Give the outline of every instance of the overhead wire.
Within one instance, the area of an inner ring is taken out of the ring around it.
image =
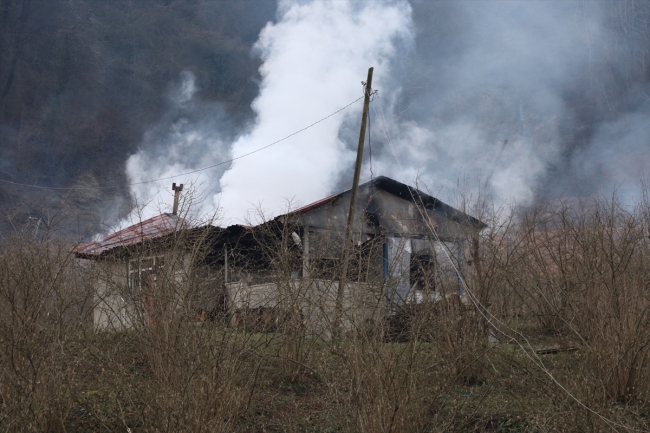
[[[642,432],[643,430],[636,429],[616,422],[605,417],[585,404],[555,378],[555,376],[550,372],[536,352],[527,338],[520,332],[512,328],[499,319],[485,306],[481,302],[474,294],[467,284],[461,273],[449,254],[446,248],[441,249],[449,261],[463,288],[468,295],[471,302],[479,313],[493,329],[510,340],[515,342],[529,359],[545,374],[551,379],[554,384],[579,405],[602,420],[606,425],[616,431],[616,426],[625,429],[623,430]],[[410,195],[427,227],[432,234],[435,242],[446,246],[441,240],[428,218],[424,214],[421,208],[422,202],[418,203],[411,188],[408,188]],[[382,104],[380,99],[379,105],[384,125],[384,131],[386,135],[387,141],[395,159],[402,171],[403,167],[393,148],[392,141],[388,132],[386,118],[384,113]],[[514,338],[495,324],[495,322],[523,339],[530,351],[525,348],[521,343],[518,338]]]
[[[351,106],[365,97],[361,96],[343,107],[309,125],[286,136],[274,142],[239,156],[226,160],[204,167],[177,174],[155,179],[151,179],[137,182],[127,183],[126,186],[131,186],[173,179],[178,177],[190,175],[230,163],[254,154],[266,149],[290,138],[326,120]],[[0,183],[11,184],[11,185],[49,190],[67,191],[88,189],[92,190],[101,189],[111,189],[118,188],[118,186],[100,186],[88,187],[84,186],[62,187],[51,187],[39,185],[21,183],[0,179]]]

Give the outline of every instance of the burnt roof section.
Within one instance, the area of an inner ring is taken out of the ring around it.
[[[239,242],[250,243],[253,227],[242,225],[233,225],[226,228],[219,228],[212,226],[197,227],[191,228],[184,219],[170,213],[164,213],[157,216],[135,224],[105,237],[101,240],[78,245],[72,251],[77,257],[86,258],[99,258],[118,248],[127,248],[143,242],[161,239],[180,231],[194,231],[202,233],[209,231],[211,236],[218,236],[221,243],[235,244]],[[479,231],[488,226],[475,218],[462,212],[419,190],[384,176],[379,176],[374,179],[359,186],[360,189],[380,189],[398,197],[424,207],[442,212],[447,218],[460,224],[468,224]],[[297,215],[336,201],[351,189],[344,191],[309,204],[284,215],[278,216],[275,220],[288,216]]]
[[[375,188],[380,189],[398,197],[424,207],[426,209],[437,210],[443,213],[451,220],[461,224],[468,224],[478,230],[484,229],[488,226],[481,221],[417,189],[387,177],[383,176],[379,176],[370,181],[360,185],[358,189],[366,189]],[[352,189],[348,189],[297,209],[285,215],[297,215],[335,201]]]
[[[135,224],[105,237],[100,241],[95,241],[79,245],[72,250],[79,257],[97,257],[115,248],[131,246],[145,241],[160,238],[168,235],[178,230],[184,229],[187,225],[185,221],[177,216],[170,213],[165,213]]]
[[[251,243],[252,227],[244,225],[232,225],[226,228],[222,228],[211,225],[192,227],[183,219],[170,213],[164,213],[111,234],[101,240],[78,245],[72,251],[78,258],[99,259],[111,255],[124,253],[129,254],[129,250],[137,245],[147,242],[152,246],[159,248],[169,247],[169,238],[181,233],[186,241],[191,243],[197,240],[213,246],[226,244]]]

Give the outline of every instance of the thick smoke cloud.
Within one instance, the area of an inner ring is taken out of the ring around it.
[[[213,112],[204,113],[197,120],[183,115],[177,120],[162,119],[158,127],[147,135],[143,149],[128,160],[127,172],[132,183],[163,177],[220,161],[239,157],[286,136],[330,114],[363,95],[361,83],[370,64],[376,68],[375,83],[386,83],[391,64],[411,41],[410,6],[405,2],[314,2],[306,4],[283,2],[279,6],[278,23],[269,23],[261,32],[255,48],[262,59],[260,92],[253,104],[256,118],[249,131],[239,136],[230,147],[225,146],[223,131],[213,124],[205,127]],[[207,197],[203,203],[204,208],[220,209],[223,224],[259,219],[259,210],[268,215],[276,214],[291,206],[316,200],[328,194],[335,185],[342,169],[347,167],[355,157],[338,135],[347,119],[360,120],[361,106],[360,102],[352,107],[303,132],[264,151],[235,161],[222,176],[219,170],[202,171],[200,177],[191,176],[195,183],[210,187],[204,191]],[[137,185],[132,189],[136,199],[156,205],[133,213],[125,223],[152,215],[161,207],[170,207],[171,193],[167,182]],[[190,89],[173,100],[175,107],[182,112],[194,102],[191,95],[192,83],[185,83],[180,87]]]
[[[198,90],[195,75],[186,71],[181,74],[179,81],[170,92],[168,98],[170,109],[157,125],[146,133],[141,148],[127,160],[126,170],[135,202],[135,210],[120,225],[128,225],[172,209],[173,193],[170,187],[173,182],[184,184],[186,194],[190,189],[195,201],[195,212],[207,216],[214,213],[211,203],[206,204],[204,199],[215,191],[214,186],[227,167],[227,165],[207,171],[202,171],[184,176],[175,175],[192,171],[209,164],[213,161],[225,161],[231,158],[230,145],[233,138],[233,127],[224,108],[219,103],[209,103],[201,101],[196,94]],[[165,179],[153,182],[147,182],[152,179]]]
[[[420,180],[435,190],[453,190],[458,178],[468,178],[475,188],[485,185],[497,202],[512,200],[524,205],[538,199],[611,193],[617,185],[627,185],[627,196],[638,193],[639,180],[650,167],[650,126],[649,69],[650,49],[650,4],[628,4],[624,10],[614,3],[594,2],[465,2],[423,2],[414,4],[417,35],[414,55],[397,81],[404,86],[401,98],[390,107],[389,124],[396,144],[402,151],[403,164],[408,170],[396,169],[391,153],[381,151],[382,170],[404,181],[412,181],[416,167]]]
[[[628,199],[639,196],[640,186],[640,178],[648,176],[650,168],[650,115],[646,112],[632,112],[622,116],[614,122],[602,123],[595,132],[589,147],[577,151],[571,161],[571,171],[575,173],[575,177],[585,179],[586,188],[581,191],[583,195],[595,192],[603,195],[617,193],[621,198]],[[596,185],[590,188],[590,181],[594,178],[598,179]]]
[[[380,86],[385,83],[393,61],[399,56],[398,47],[409,43],[411,36],[410,8],[406,2],[362,2],[314,2],[302,5],[285,2],[280,5],[280,18],[277,24],[270,24],[261,32],[257,47],[264,62],[261,71],[263,77],[259,96],[252,105],[258,116],[254,129],[233,144],[233,156],[239,156],[261,147],[273,140],[288,135],[363,95],[360,79],[365,77],[368,66],[374,65],[377,71],[375,81]],[[268,150],[234,162],[232,167],[221,179],[222,192],[215,200],[231,218],[240,218],[259,203],[262,210],[277,213],[294,200],[293,205],[304,204],[327,195],[335,185],[342,169],[347,167],[354,156],[338,133],[347,118],[360,119],[361,103],[352,108]]]
[[[635,13],[620,14],[615,4],[602,2],[409,2],[285,2],[279,5],[277,22],[268,24],[261,32],[255,49],[263,61],[259,94],[252,106],[256,118],[248,130],[234,138],[221,111],[196,109],[194,116],[162,119],[155,133],[150,133],[142,150],[129,161],[129,177],[134,181],[180,172],[251,152],[296,131],[361,96],[361,84],[370,65],[375,67],[374,89],[379,89],[379,96],[371,105],[372,173],[387,175],[409,184],[418,183],[441,198],[448,198],[465,178],[471,195],[488,193],[498,202],[529,204],[538,199],[611,193],[615,187],[629,198],[638,193],[639,179],[650,170],[650,66],[650,7],[635,3]],[[206,187],[204,209],[221,209],[224,223],[242,222],[253,208],[261,209],[269,216],[286,210],[288,200],[294,206],[311,202],[350,185],[361,107],[360,103],[312,128],[261,152],[235,161],[231,166],[190,177]],[[180,111],[203,106],[191,98],[176,104]],[[362,182],[371,178],[369,152],[365,152]],[[134,189],[143,198],[150,198],[159,186]],[[171,191],[161,200],[171,203]],[[170,180],[159,187],[168,192]]]

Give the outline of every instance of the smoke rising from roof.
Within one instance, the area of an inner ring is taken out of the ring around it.
[[[524,205],[538,199],[611,193],[620,184],[631,186],[626,192],[632,194],[641,177],[650,167],[650,128],[647,121],[650,116],[650,3],[628,2],[624,8],[617,2],[500,2],[415,2],[416,48],[399,81],[403,86],[401,98],[392,108],[392,130],[397,142],[411,149],[403,154],[408,167],[418,167],[421,179],[434,189],[452,188],[459,177],[484,180],[494,170],[487,186],[497,201],[512,200]],[[507,139],[502,156],[498,158],[502,144]]]
[[[219,103],[209,103],[199,100],[196,95],[198,89],[195,74],[185,70],[181,75],[178,82],[169,92],[168,101],[170,108],[157,124],[146,133],[140,150],[127,160],[126,171],[136,203],[135,210],[118,226],[123,227],[164,212],[171,212],[173,193],[170,187],[173,179],[167,179],[154,182],[146,182],[152,179],[168,178],[175,175],[198,169],[212,161],[228,160],[231,154],[230,145],[233,139],[233,127],[224,108]],[[210,189],[223,173],[227,166],[207,171],[203,171],[179,178],[188,189],[193,188],[197,196],[209,194]],[[211,212],[211,205],[207,206],[203,203],[197,203],[201,208],[195,210],[200,213]]]
[[[375,67],[374,87],[381,92],[371,107],[372,170],[412,185],[417,179],[442,198],[455,189],[459,178],[469,178],[473,195],[484,185],[497,202],[531,203],[536,199],[611,193],[614,188],[632,197],[638,190],[639,179],[650,170],[650,27],[650,5],[637,2],[623,14],[614,4],[603,2],[444,2],[394,1],[372,2],[332,1],[297,2],[283,1],[279,4],[277,22],[266,24],[254,49],[263,61],[259,94],[252,105],[256,118],[243,133],[234,134],[223,108],[194,100],[192,76],[186,74],[172,104],[173,110],[146,136],[141,150],[129,160],[127,171],[132,182],[162,177],[242,155],[283,137],[327,115],[362,95],[361,84],[370,65]],[[222,208],[225,224],[241,221],[252,208],[260,207],[273,215],[286,209],[288,199],[296,207],[350,186],[361,110],[360,103],[295,137],[224,167],[190,176],[204,192],[203,209]],[[170,179],[159,184],[136,186],[132,192],[143,200],[150,200],[158,190],[164,191],[163,203],[171,207]],[[365,151],[362,181],[369,180],[369,151]],[[173,181],[189,183],[190,178]]]
[[[277,23],[269,23],[261,32],[255,48],[262,59],[260,93],[252,104],[257,117],[248,131],[240,135],[230,146],[226,146],[221,130],[214,126],[205,128],[201,120],[190,122],[183,115],[166,130],[167,118],[145,138],[146,145],[128,161],[127,171],[132,182],[161,177],[203,166],[228,158],[225,151],[236,158],[288,135],[326,116],[363,95],[360,79],[365,78],[368,65],[374,65],[377,71],[373,81],[381,86],[401,48],[409,45],[412,37],[409,4],[403,2],[314,2],[306,4],[283,2],[279,5],[279,19]],[[361,116],[361,103],[297,135],[264,151],[236,161],[224,173],[217,170],[204,171],[194,183],[207,187],[205,209],[218,207],[224,212],[222,225],[255,217],[258,209],[274,214],[286,210],[289,200],[295,205],[323,198],[334,187],[341,171],[353,160],[354,154],[338,135],[342,125],[348,120],[357,123]],[[135,185],[134,196],[147,200],[172,181],[151,184]],[[182,111],[185,106],[192,106],[192,98],[186,98],[193,86],[185,76],[180,87],[188,90],[175,97],[174,104]],[[159,209],[153,206],[137,219]],[[209,119],[207,114],[198,119]]]
[[[302,5],[285,2],[280,5],[281,17],[278,23],[268,25],[261,33],[256,46],[263,60],[260,94],[253,104],[257,117],[254,129],[233,144],[233,155],[237,156],[263,146],[271,140],[285,136],[332,112],[363,95],[360,78],[364,80],[368,66],[373,65],[377,73],[374,82],[382,86],[398,53],[398,46],[408,44],[411,38],[410,6],[405,2],[314,2]],[[236,161],[220,180],[222,191],[216,200],[230,217],[239,218],[258,203],[273,213],[286,209],[286,200],[297,200],[305,204],[323,197],[334,187],[342,169],[347,168],[354,155],[338,134],[346,119],[360,120],[360,104],[264,152]]]

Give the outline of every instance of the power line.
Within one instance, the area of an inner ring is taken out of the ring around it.
[[[137,185],[156,182],[171,179],[196,173],[227,164],[259,152],[288,139],[322,122],[344,110],[364,98],[364,95],[334,112],[309,125],[267,145],[247,153],[234,158],[201,168],[178,174],[156,179],[152,179],[138,182],[128,183],[127,186]],[[66,191],[88,189],[108,189],[117,188],[116,186],[78,187],[50,187],[38,185],[27,184],[4,180],[0,179],[1,183],[9,184],[13,185],[41,189]]]

